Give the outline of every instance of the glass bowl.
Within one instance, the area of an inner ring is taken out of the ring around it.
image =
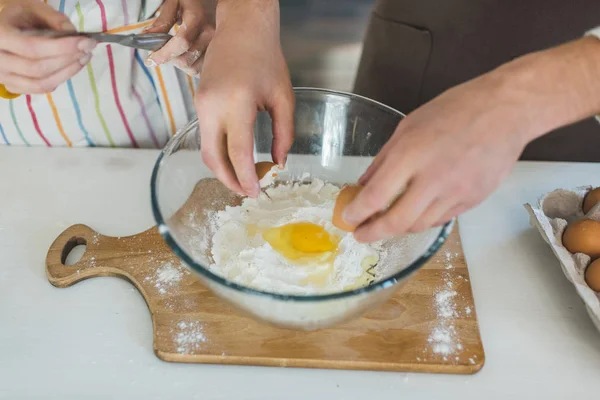
[[[154,168],[151,180],[151,197],[153,212],[160,232],[167,244],[212,292],[257,319],[285,328],[308,330],[325,328],[359,316],[384,302],[442,246],[451,230],[452,223],[417,234],[402,235],[385,241],[388,255],[377,264],[377,279],[368,286],[353,290],[315,295],[302,295],[270,292],[238,284],[213,273],[208,267],[211,262],[210,239],[203,221],[206,209],[222,209],[237,197],[214,179],[214,174],[202,162],[198,121],[194,120],[172,138],[161,153]],[[295,139],[288,158],[285,172],[278,176],[279,180],[294,181],[316,178],[339,185],[356,182],[391,135],[403,117],[400,112],[372,100],[352,94],[320,89],[296,88]],[[258,115],[254,132],[256,161],[271,161],[270,153],[272,139],[271,118],[264,112]]]

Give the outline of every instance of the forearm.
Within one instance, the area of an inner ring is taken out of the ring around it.
[[[524,123],[524,133],[528,142],[553,130],[598,114],[600,110],[600,40],[594,37],[585,37],[557,47],[523,56],[498,68],[490,74],[495,76],[501,84],[504,94],[519,102],[526,117]]]

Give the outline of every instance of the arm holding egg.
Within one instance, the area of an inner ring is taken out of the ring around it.
[[[355,233],[357,240],[368,242],[407,232],[417,232],[443,223],[480,203],[491,193],[510,172],[527,143],[555,129],[600,113],[600,40],[594,37],[586,37],[557,47],[523,56],[475,79],[450,89],[407,116],[399,125],[394,134],[359,181],[365,187],[345,209],[344,218],[348,224],[358,227]]]
[[[253,129],[257,111],[264,110],[269,112],[273,121],[273,137],[272,153],[273,161],[281,166],[285,164],[287,154],[293,141],[293,122],[294,100],[290,77],[280,44],[279,31],[279,5],[277,0],[219,0],[216,13],[216,31],[205,57],[200,85],[196,94],[196,103],[201,135],[202,156],[205,163],[228,188],[242,195],[257,197],[260,191],[259,180],[254,167],[253,150]]]

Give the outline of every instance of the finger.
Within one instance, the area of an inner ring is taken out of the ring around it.
[[[372,163],[367,169],[363,175],[359,178],[358,183],[365,186],[375,173],[386,158],[391,149],[394,147],[395,138],[394,135],[391,139],[386,142],[380,151],[377,155]]]
[[[45,78],[68,66],[74,62],[84,58],[87,54],[80,52],[42,59],[35,61],[30,60],[4,51],[0,51],[0,56],[4,62],[0,66],[0,72],[7,74],[13,74],[22,76],[28,78],[33,78],[40,79]]]
[[[295,100],[293,92],[290,84],[281,94],[274,97],[273,105],[268,109],[272,119],[273,142],[272,143],[272,158],[280,167],[284,167],[286,163],[288,153],[294,141],[294,118]]]
[[[449,198],[438,198],[432,202],[429,206],[407,231],[413,233],[420,233],[435,226],[436,223],[450,210],[456,207],[458,203],[455,199]]]
[[[160,14],[155,20],[153,24],[143,30],[143,33],[168,33],[171,29],[177,22],[177,15],[179,6],[178,1],[170,0],[163,3]]]
[[[360,242],[373,242],[394,236],[406,233],[411,226],[417,221],[432,202],[435,197],[436,189],[433,185],[429,185],[426,181],[416,181],[409,185],[406,191],[386,212],[379,214],[364,224],[358,227],[354,234],[356,239]],[[368,189],[364,188],[363,192]]]
[[[76,31],[75,27],[66,15],[62,13],[57,11],[53,8],[49,6],[45,5],[42,7],[37,6],[35,10],[38,21],[38,27],[43,28],[48,28],[53,30]]]
[[[199,92],[196,98],[196,107],[200,129],[201,154],[204,162],[210,170],[214,173],[216,178],[231,190],[241,195],[245,194],[236,177],[228,157],[227,152],[226,135],[217,113],[214,108],[210,106],[210,99],[203,95]]]
[[[385,159],[386,155],[385,149],[381,149],[383,150],[376,156],[374,160],[371,164],[359,179],[358,184],[366,186],[369,181],[381,165]]]
[[[228,116],[227,125],[227,145],[228,155],[240,185],[248,196],[253,197],[257,197],[260,192],[260,187],[254,163],[253,147],[254,143],[253,129],[256,116],[256,109],[248,102],[243,106],[235,108],[235,113]]]
[[[200,73],[203,63],[200,62],[208,46],[214,35],[214,30],[210,29],[203,32],[189,50],[185,53],[172,61],[175,66],[180,69],[188,75],[195,76]]]
[[[19,29],[43,28],[55,30],[68,31],[75,31],[76,29],[67,16],[48,5],[43,3],[36,4],[34,7],[19,4],[15,2],[15,4],[10,7],[3,8],[0,17],[0,24],[13,27]]]
[[[358,225],[377,213],[382,211],[400,195],[408,182],[411,172],[410,167],[399,164],[398,155],[384,154],[384,159],[375,171],[363,190],[356,197],[346,208],[343,217],[346,222],[351,225]]]
[[[433,226],[440,226],[445,224],[453,219],[453,218],[458,217],[462,214],[470,209],[471,208],[464,204],[460,204],[449,210],[440,218],[436,222]]]
[[[246,194],[237,180],[230,162],[227,156],[227,147],[226,142],[227,138],[224,131],[210,132],[210,134],[201,134],[201,154],[204,162],[215,175],[216,178],[231,190],[243,196]]]
[[[81,59],[74,62],[51,75],[43,79],[33,79],[13,74],[9,74],[5,77],[1,77],[3,81],[7,82],[5,86],[11,93],[26,94],[40,94],[53,92],[58,86],[68,80],[82,69],[84,65],[90,61],[92,55],[88,54]]]
[[[182,16],[183,20],[175,36],[164,46],[159,50],[154,53],[148,58],[158,65],[165,64],[187,52],[200,36],[202,32],[204,25],[202,22],[203,16],[202,12],[185,11]],[[198,55],[197,60],[200,55]]]
[[[0,34],[3,38],[0,42],[0,49],[31,60],[37,60],[84,52],[90,54],[97,44],[94,40],[87,38],[70,37],[64,38],[48,38],[28,35],[12,31],[2,30]]]

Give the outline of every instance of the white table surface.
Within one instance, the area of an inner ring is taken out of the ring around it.
[[[141,295],[127,282],[114,278],[95,278],[66,289],[53,288],[46,279],[44,265],[46,252],[53,239],[69,225],[82,222],[105,234],[119,236],[137,233],[153,225],[149,201],[149,176],[158,153],[154,151],[87,149],[0,148],[0,399],[119,399],[373,399],[569,399],[597,397],[600,392],[600,334],[595,330],[579,298],[562,273],[558,262],[538,233],[531,228],[523,204],[552,189],[590,184],[600,185],[600,164],[520,163],[499,190],[482,205],[459,219],[486,355],[486,364],[477,375],[463,376],[174,364],[162,362],[153,354],[151,319]]]

